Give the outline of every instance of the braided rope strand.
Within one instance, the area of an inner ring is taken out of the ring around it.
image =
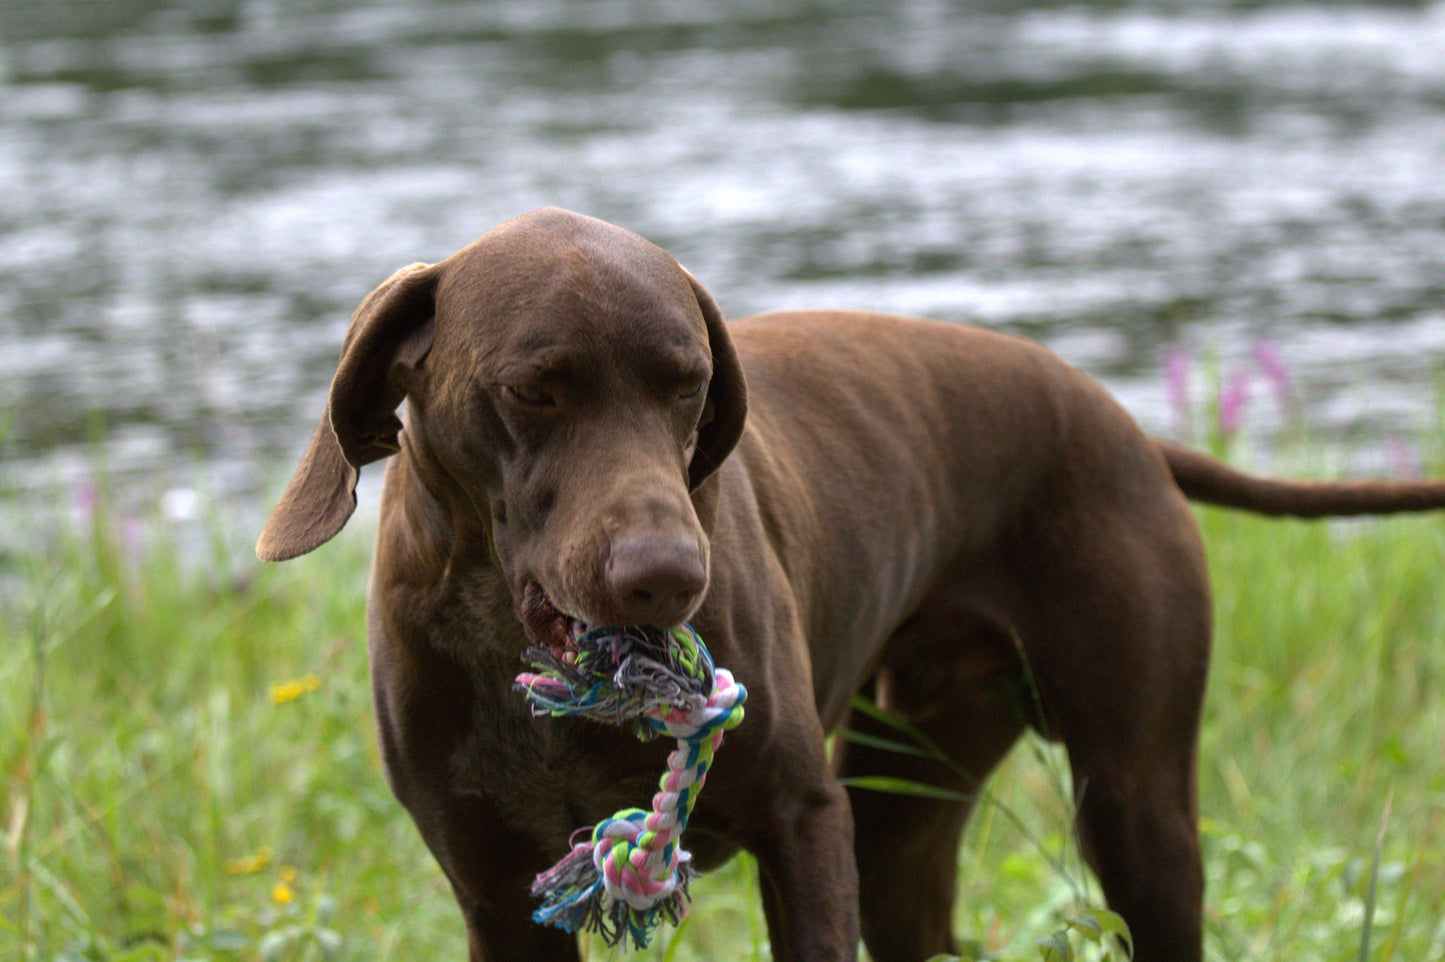
[[[597,931],[610,947],[627,939],[636,947],[646,947],[653,929],[664,920],[675,925],[686,912],[688,882],[693,876],[691,856],[679,843],[724,733],[742,722],[746,690],[726,669],[716,668],[701,638],[687,625],[663,631],[649,628],[592,629],[576,626],[564,650],[531,648],[524,655],[537,671],[518,675],[515,686],[531,701],[533,715],[589,718],[619,725],[631,724],[636,735],[645,740],[662,733],[677,740],[649,811],[636,808],[622,810],[592,828],[561,861],[536,877],[531,892],[543,900],[533,920],[569,931]]]

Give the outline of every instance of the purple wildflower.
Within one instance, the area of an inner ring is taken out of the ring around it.
[[[1234,436],[1242,425],[1250,393],[1249,375],[1247,370],[1239,370],[1234,373],[1222,390],[1219,402],[1218,417],[1218,425],[1221,438],[1227,440]]]
[[[1275,397],[1283,418],[1287,421],[1294,421],[1298,419],[1299,411],[1298,401],[1292,380],[1284,364],[1277,344],[1269,339],[1260,339],[1255,342],[1252,352],[1253,358],[1264,374]]]
[[[1406,479],[1416,480],[1422,477],[1422,469],[1416,453],[1398,436],[1391,436],[1388,440],[1386,450],[1387,460],[1391,476]]]

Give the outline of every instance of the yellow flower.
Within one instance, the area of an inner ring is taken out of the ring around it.
[[[225,866],[228,874],[235,875],[242,875],[253,874],[259,871],[269,863],[272,857],[270,849],[261,849],[253,854],[227,861]]]
[[[288,904],[294,900],[295,894],[292,886],[298,876],[295,868],[290,866],[284,866],[279,869],[278,874],[279,881],[272,888],[272,897],[275,902],[282,905]]]
[[[273,683],[270,690],[272,700],[274,704],[280,704],[298,699],[304,694],[317,690],[320,686],[320,678],[314,674],[308,674],[294,679]]]

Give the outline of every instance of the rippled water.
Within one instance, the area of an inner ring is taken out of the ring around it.
[[[1213,359],[1223,379],[1254,379],[1246,423],[1266,435],[1282,423],[1256,344],[1271,341],[1316,436],[1367,459],[1434,426],[1445,311],[1445,3],[1239,5],[880,2],[564,0],[222,0],[185,4],[140,0],[0,1],[0,410],[7,411],[3,485],[36,493],[75,486],[99,460],[141,501],[167,489],[249,502],[280,481],[316,419],[351,307],[397,265],[444,256],[501,220],[542,203],[572,207],[631,227],[678,254],[734,316],[775,307],[840,306],[924,314],[1036,336],[1106,381],[1152,430],[1180,430],[1162,375],[1172,351]],[[1196,363],[1192,391],[1202,408],[1208,380]]]

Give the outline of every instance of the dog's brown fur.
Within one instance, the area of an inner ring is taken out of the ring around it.
[[[1073,772],[1081,846],[1111,905],[1130,922],[1141,962],[1200,959],[1203,876],[1196,827],[1195,746],[1210,641],[1210,603],[1203,552],[1186,496],[1258,511],[1312,515],[1445,507],[1445,483],[1304,485],[1243,476],[1200,454],[1150,439],[1096,383],[1034,343],[966,327],[854,313],[775,314],[726,325],[709,295],[665,253],[624,230],[567,212],[544,209],[506,223],[444,262],[402,269],[364,300],[354,316],[321,425],[257,548],[273,561],[310,551],[337,533],[354,509],[357,470],[388,455],[368,617],[376,712],[389,780],[451,881],[466,921],[473,961],[577,959],[573,938],[531,923],[530,879],[563,855],[571,830],[650,797],[667,748],[589,723],[534,719],[511,686],[524,646],[556,641],[566,615],[602,625],[691,622],[751,693],[745,724],[729,735],[695,813],[688,843],[705,866],[743,847],[757,855],[774,959],[855,959],[860,932],[875,960],[913,962],[950,949],[956,845],[969,805],[841,789],[823,744],[860,690],[916,725],[953,756],[964,776],[924,759],[849,744],[836,763],[844,774],[889,774],[973,792],[1028,724],[1065,744]]]

